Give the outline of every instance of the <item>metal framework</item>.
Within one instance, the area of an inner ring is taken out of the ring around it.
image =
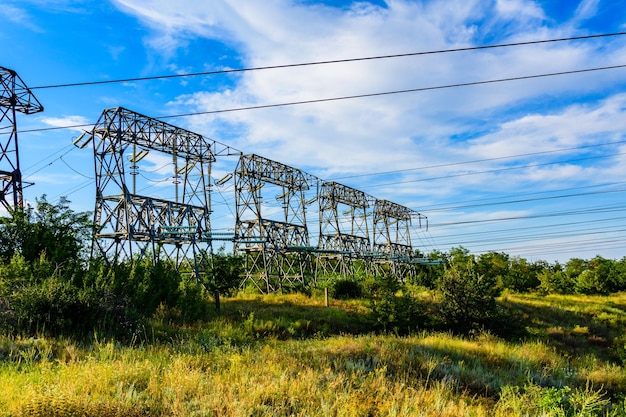
[[[306,200],[305,194],[314,178],[299,170],[254,154],[241,155],[234,175],[235,183],[236,217],[234,251],[246,255],[246,272],[242,285],[252,282],[260,291],[274,292],[288,286],[307,286],[307,277],[310,273],[310,257],[311,249],[305,211]],[[272,204],[280,204],[279,209],[272,213]],[[263,201],[263,193],[267,199]]]
[[[316,285],[318,274],[327,278],[354,277],[358,274],[392,274],[401,280],[415,272],[415,265],[428,262],[414,255],[411,240],[411,220],[419,220],[420,227],[424,216],[408,208],[389,201],[376,199],[359,190],[331,181],[325,182],[300,170],[254,154],[244,154],[192,132],[120,107],[104,110],[94,128],[75,140],[74,144],[81,148],[93,143],[96,184],[95,226],[92,254],[110,260],[119,260],[152,255],[155,262],[161,255],[176,263],[178,268],[192,273],[198,282],[211,266],[212,241],[233,241],[233,253],[244,255],[246,262],[241,285],[252,285],[262,292],[274,292]],[[234,233],[211,231],[211,168],[217,157],[239,155],[236,168],[214,183],[218,188],[234,177],[235,203],[236,207]],[[307,207],[318,201],[319,239],[311,245],[306,213]],[[146,162],[158,166],[147,170]],[[148,189],[157,190],[151,194],[144,193]]]
[[[321,183],[318,199],[319,205],[320,230],[318,245],[317,267],[323,275],[355,276],[356,260],[363,260],[365,255],[371,251],[371,244],[368,226],[368,209],[370,207],[368,195],[363,192],[347,186],[332,181]]]
[[[105,109],[88,137],[79,137],[74,144],[83,148],[93,139],[96,185],[96,201],[94,215],[94,222],[97,228],[93,241],[92,256],[99,254],[110,260],[128,259],[134,256],[152,255],[156,259],[161,254],[193,274],[198,281],[203,271],[201,265],[211,251],[210,202],[210,190],[206,180],[211,175],[211,164],[215,160],[212,150],[214,144],[200,135],[120,107]],[[160,158],[172,161],[158,168],[159,180],[149,180],[142,190],[137,190],[138,175],[145,184],[146,171],[139,162],[155,151]],[[149,196],[138,194],[143,190],[157,186],[158,196]]]
[[[414,272],[413,252],[410,231],[412,218],[417,217],[421,219],[421,215],[413,210],[390,201],[377,199],[374,204],[373,223],[374,240],[373,245],[373,265],[377,274],[391,273],[401,280]]]
[[[23,209],[23,184],[19,160],[19,152],[16,119],[16,113],[30,114],[42,112],[43,107],[15,71],[4,67],[0,67],[0,198],[0,204],[11,214],[14,209]]]

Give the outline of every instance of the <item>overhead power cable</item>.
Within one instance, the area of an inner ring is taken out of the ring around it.
[[[480,50],[510,47],[551,43],[599,38],[613,37],[626,35],[626,32],[609,33],[551,39],[500,44],[478,46],[417,52],[345,59],[317,61],[302,63],[265,66],[234,69],[229,69],[189,73],[127,78],[123,79],[107,80],[83,82],[58,84],[30,87],[30,90],[72,87],[142,81],[177,78],[213,75],[236,73],[266,70],[291,68],[309,66],[335,64],[341,63],[398,58],[416,56],[459,52]]]
[[[394,186],[400,184],[428,181],[461,177],[476,175],[502,172],[528,168],[535,168],[552,165],[597,159],[601,159],[613,156],[625,155],[626,151],[622,153],[619,153],[586,157],[567,160],[557,161],[509,167],[500,168],[488,170],[470,172],[466,172],[441,176],[402,181],[397,181],[392,183],[374,184],[363,188],[371,188],[387,186]]]
[[[507,82],[575,74],[607,70],[626,68],[626,63],[620,65],[608,66],[541,74],[477,81],[436,86],[372,93],[317,99],[305,100],[282,103],[250,106],[209,111],[196,112],[167,116],[163,116],[157,119],[164,119],[199,115],[216,114],[231,112],[272,108],[299,105],[319,103],[338,101],[372,97],[393,95],[437,90]]]
[[[463,87],[524,80],[583,73],[616,69],[626,68],[626,64],[618,65],[557,72],[487,80],[427,87],[371,93],[316,99],[271,104],[248,106],[207,111],[193,112],[154,117],[154,119],[159,120],[214,114],[282,107],[347,100],[372,97],[402,94],[416,92],[420,92]],[[91,124],[80,124],[76,125],[60,126],[21,130],[17,133],[26,133],[66,129],[71,129],[84,128],[94,126]]]
[[[489,158],[457,162],[453,162],[419,167],[377,172],[336,177],[329,179],[334,181],[339,180],[371,176],[375,176],[430,169],[448,167],[453,166],[495,161],[507,159],[516,159],[525,157],[534,156],[571,151],[576,151],[584,149],[622,144],[626,143],[626,140],[622,140],[618,141],[597,144],[585,145],[574,147],[557,149],[520,154]]]
[[[557,212],[523,215],[477,220],[471,220],[434,224],[432,223],[428,226],[430,227],[455,226],[507,221],[543,218],[577,215],[594,214],[602,213],[621,212],[626,209],[626,205],[617,205],[615,206],[605,206],[598,208],[586,208],[574,210]]]

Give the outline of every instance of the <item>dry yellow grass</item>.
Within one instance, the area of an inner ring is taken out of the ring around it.
[[[623,365],[594,355],[569,356],[548,338],[532,338],[525,341],[511,342],[486,334],[473,338],[462,338],[446,333],[424,332],[406,337],[387,335],[339,335],[287,340],[270,335],[259,338],[258,327],[269,326],[280,321],[287,327],[299,315],[289,308],[289,302],[307,303],[307,297],[278,299],[269,296],[265,313],[259,309],[258,319],[236,309],[256,307],[247,300],[233,300],[231,314],[197,329],[187,329],[171,339],[124,347],[109,341],[97,341],[83,349],[70,341],[32,340],[13,340],[5,342],[5,358],[0,364],[0,416],[363,416],[525,416],[530,415],[623,416],[626,407],[610,395],[625,391],[626,373]],[[621,321],[619,300],[602,299],[619,307],[612,313],[597,298],[581,299],[586,316],[577,315],[562,327],[571,330],[576,337],[586,338],[598,331],[590,317],[603,316],[610,323]],[[546,308],[558,310],[557,318],[573,312],[575,298],[568,299],[565,307],[560,309],[556,299],[517,295],[509,297],[518,305],[545,313]],[[549,317],[536,317],[541,329],[556,327]],[[325,317],[347,320],[350,316],[324,311]],[[319,304],[312,304],[306,314],[318,314]],[[262,297],[252,302],[265,303]]]

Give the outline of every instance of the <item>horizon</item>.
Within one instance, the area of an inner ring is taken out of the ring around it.
[[[572,258],[621,258],[626,255],[624,226],[626,154],[626,33],[626,8],[604,0],[583,0],[579,2],[508,0],[482,2],[401,0],[364,2],[275,0],[262,5],[220,1],[208,5],[186,0],[175,6],[166,1],[114,0],[105,2],[58,0],[8,2],[0,13],[0,37],[7,43],[0,65],[16,71],[44,107],[45,112],[16,118],[23,180],[36,184],[23,190],[27,204],[46,193],[51,203],[67,196],[75,211],[93,211],[95,202],[93,152],[73,146],[74,140],[98,120],[103,109],[120,106],[195,132],[248,154],[255,154],[413,209],[429,218],[429,229],[418,232],[412,246],[423,253],[463,246],[474,254],[496,251],[533,261],[564,262]],[[232,183],[215,188],[212,223],[219,232],[234,226]],[[141,166],[155,174],[144,183],[155,196],[161,192],[168,160],[148,154]],[[232,171],[232,160],[222,159],[213,164],[212,183]],[[614,36],[545,42],[546,41],[606,34]],[[527,43],[495,48],[484,47],[514,43]]]

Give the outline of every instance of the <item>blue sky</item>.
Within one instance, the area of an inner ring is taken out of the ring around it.
[[[378,56],[620,32],[626,31],[626,1],[602,0],[560,1],[501,0],[285,1],[110,0],[0,0],[0,66],[15,69],[45,107],[44,113],[19,117],[20,162],[25,179],[36,183],[24,191],[28,202],[45,193],[51,202],[67,195],[76,211],[92,211],[96,202],[92,152],[71,146],[81,129],[31,130],[95,123],[104,109],[118,105],[154,117],[512,78],[626,64],[626,36],[502,48],[206,76],[58,88],[34,88],[43,86]],[[429,228],[414,231],[413,245],[426,253],[462,245],[474,253],[496,250],[533,260],[562,261],[575,257],[622,258],[626,253],[626,67],[577,74],[282,107],[173,118],[169,122],[230,145],[246,153],[254,153],[415,209],[429,218]],[[214,195],[215,228],[231,229],[234,198],[232,183],[218,189]],[[142,164],[157,175],[168,162],[151,155]],[[217,179],[234,168],[233,158],[216,162],[214,175]],[[159,196],[159,186],[146,191]]]

